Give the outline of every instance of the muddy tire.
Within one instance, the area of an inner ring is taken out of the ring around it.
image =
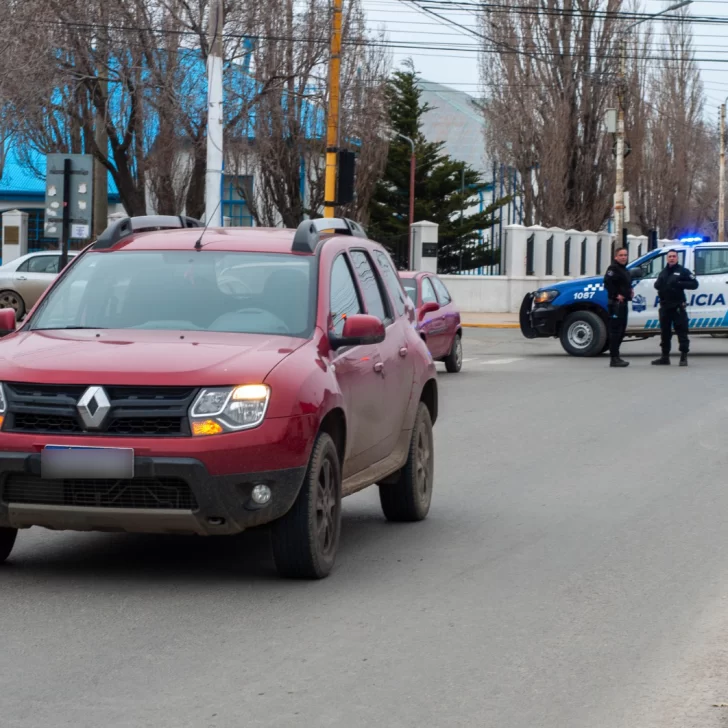
[[[380,504],[387,520],[397,522],[408,522],[421,521],[427,517],[431,503],[434,475],[434,451],[433,428],[429,411],[424,403],[420,402],[412,434],[407,462],[400,472],[397,480],[391,484],[379,485]]]
[[[335,444],[328,434],[320,433],[316,439],[305,478],[296,501],[287,514],[273,523],[271,531],[273,555],[278,572],[282,577],[300,579],[320,579],[328,576],[334,565],[339,542],[341,525],[341,469]]]

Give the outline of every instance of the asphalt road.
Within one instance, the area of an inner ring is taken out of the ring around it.
[[[626,345],[623,353],[633,364],[626,370],[610,370],[606,359],[580,360],[565,356],[555,341],[525,341],[518,331],[468,331],[463,373],[441,376],[441,417],[436,427],[436,494],[428,521],[398,526],[383,521],[374,490],[346,500],[342,548],[336,572],[322,583],[290,583],[276,578],[264,534],[251,532],[233,540],[215,540],[23,532],[12,562],[0,569],[0,724],[5,728],[143,728],[362,727],[587,728],[716,728],[728,725],[728,708],[712,707],[728,700],[728,441],[728,340],[696,340],[689,369],[650,367],[656,341]]]

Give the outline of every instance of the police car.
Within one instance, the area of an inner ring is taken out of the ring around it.
[[[695,272],[699,282],[698,290],[686,292],[691,335],[702,334],[717,336],[728,335],[728,243],[704,243],[701,238],[682,239],[679,244],[654,250],[627,264],[633,279],[634,298],[630,303],[628,325],[624,341],[645,339],[659,335],[659,298],[654,287],[655,280],[666,264],[666,255],[669,250],[677,250],[680,264]],[[608,334],[607,295],[603,283],[603,275],[566,281],[541,288],[524,296],[520,311],[520,328],[526,338],[550,337],[559,338],[565,351],[574,356],[597,356],[608,350]]]

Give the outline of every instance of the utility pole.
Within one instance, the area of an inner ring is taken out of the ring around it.
[[[725,128],[726,106],[725,101],[720,108],[720,159],[719,182],[719,200],[718,241],[723,243],[725,239]]]
[[[328,89],[329,93],[327,116],[326,160],[324,218],[333,218],[335,213],[337,167],[339,136],[340,66],[341,56],[342,0],[333,0],[333,11],[329,69]]]
[[[208,100],[207,155],[205,197],[205,223],[214,226],[222,226],[221,194],[223,163],[223,6],[223,0],[212,0],[208,26],[209,50],[207,62]]]
[[[625,237],[624,220],[625,205],[624,200],[624,167],[625,133],[624,98],[626,91],[626,36],[631,29],[640,24],[691,4],[694,0],[682,0],[658,12],[651,14],[625,27],[621,32],[619,42],[618,106],[618,114],[616,140],[616,182],[614,212],[615,226],[615,238],[617,242],[617,247],[621,246]]]
[[[623,38],[620,42],[619,52],[620,58],[618,85],[618,113],[616,143],[616,184],[614,210],[615,218],[615,237],[617,241],[617,248],[623,244],[624,216],[624,153],[625,131],[624,98],[626,82],[626,45]]]
[[[97,107],[95,111],[94,134],[94,140],[101,154],[108,155],[108,135],[106,126],[108,110],[108,47],[107,22],[105,5],[101,5],[101,10],[103,14],[102,27],[97,37],[96,48],[98,56],[102,63],[96,65],[99,70],[99,84],[101,95],[105,103],[103,111]],[[106,168],[99,160],[95,158],[94,163],[93,227],[92,232],[93,237],[98,237],[106,229],[108,222],[108,172]]]

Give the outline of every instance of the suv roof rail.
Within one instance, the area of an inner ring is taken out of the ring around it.
[[[298,227],[293,238],[292,251],[297,252],[314,253],[322,233],[330,230],[336,233],[368,239],[366,233],[362,226],[348,218],[318,218],[303,221]]]
[[[199,228],[204,226],[200,220],[185,216],[159,215],[146,215],[148,216],[126,217],[114,222],[106,228],[93,245],[93,249],[103,249],[111,247],[136,232],[156,230],[187,228]]]

